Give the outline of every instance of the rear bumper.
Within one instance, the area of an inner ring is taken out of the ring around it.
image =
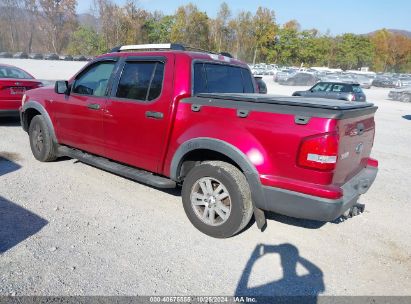
[[[0,117],[19,117],[19,111],[17,110],[0,110]]]
[[[307,219],[321,221],[331,221],[337,218],[356,203],[360,195],[366,193],[374,181],[378,171],[377,167],[368,166],[360,172],[349,181],[341,187],[343,190],[343,196],[338,199],[327,199],[273,187],[263,186],[266,206],[262,209],[297,218]]]

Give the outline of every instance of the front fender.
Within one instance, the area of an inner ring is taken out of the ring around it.
[[[51,119],[46,109],[38,102],[34,100],[30,100],[23,105],[20,111],[21,119],[21,124],[24,130],[27,132],[29,127],[27,120],[27,117],[25,117],[25,112],[30,109],[33,109],[39,112],[45,119],[49,129],[51,137],[53,141],[53,142],[57,143],[57,139],[55,133],[54,127],[52,123]]]

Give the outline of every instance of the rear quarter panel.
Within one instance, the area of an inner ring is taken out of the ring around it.
[[[236,109],[207,106],[202,106],[200,112],[192,112],[190,104],[180,102],[177,110],[173,132],[170,143],[169,151],[165,163],[165,175],[169,175],[172,158],[178,147],[185,142],[194,138],[207,137],[224,141],[234,146],[244,153],[258,171],[263,184],[280,186],[281,184],[299,180],[308,183],[327,185],[332,182],[332,173],[309,170],[296,165],[297,154],[301,140],[304,137],[331,131],[335,129],[335,120],[323,118],[313,118],[305,125],[295,124],[295,114],[283,114],[251,111],[246,119],[238,117]]]

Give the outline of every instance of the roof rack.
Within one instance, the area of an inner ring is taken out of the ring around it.
[[[151,44],[129,45],[125,45],[114,47],[110,52],[132,51],[137,50],[143,50],[147,51],[154,50],[169,50],[192,51],[197,51],[219,55],[225,56],[226,57],[233,58],[233,57],[230,53],[226,52],[217,53],[205,50],[198,48],[187,46],[181,44],[173,43],[168,43],[166,44]]]

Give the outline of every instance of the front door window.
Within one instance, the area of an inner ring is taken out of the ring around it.
[[[105,96],[108,84],[108,81],[113,71],[114,67],[116,63],[112,61],[107,62],[100,62],[93,65],[84,72],[78,76],[73,86],[72,93],[83,95],[87,95],[91,96],[100,97]]]

